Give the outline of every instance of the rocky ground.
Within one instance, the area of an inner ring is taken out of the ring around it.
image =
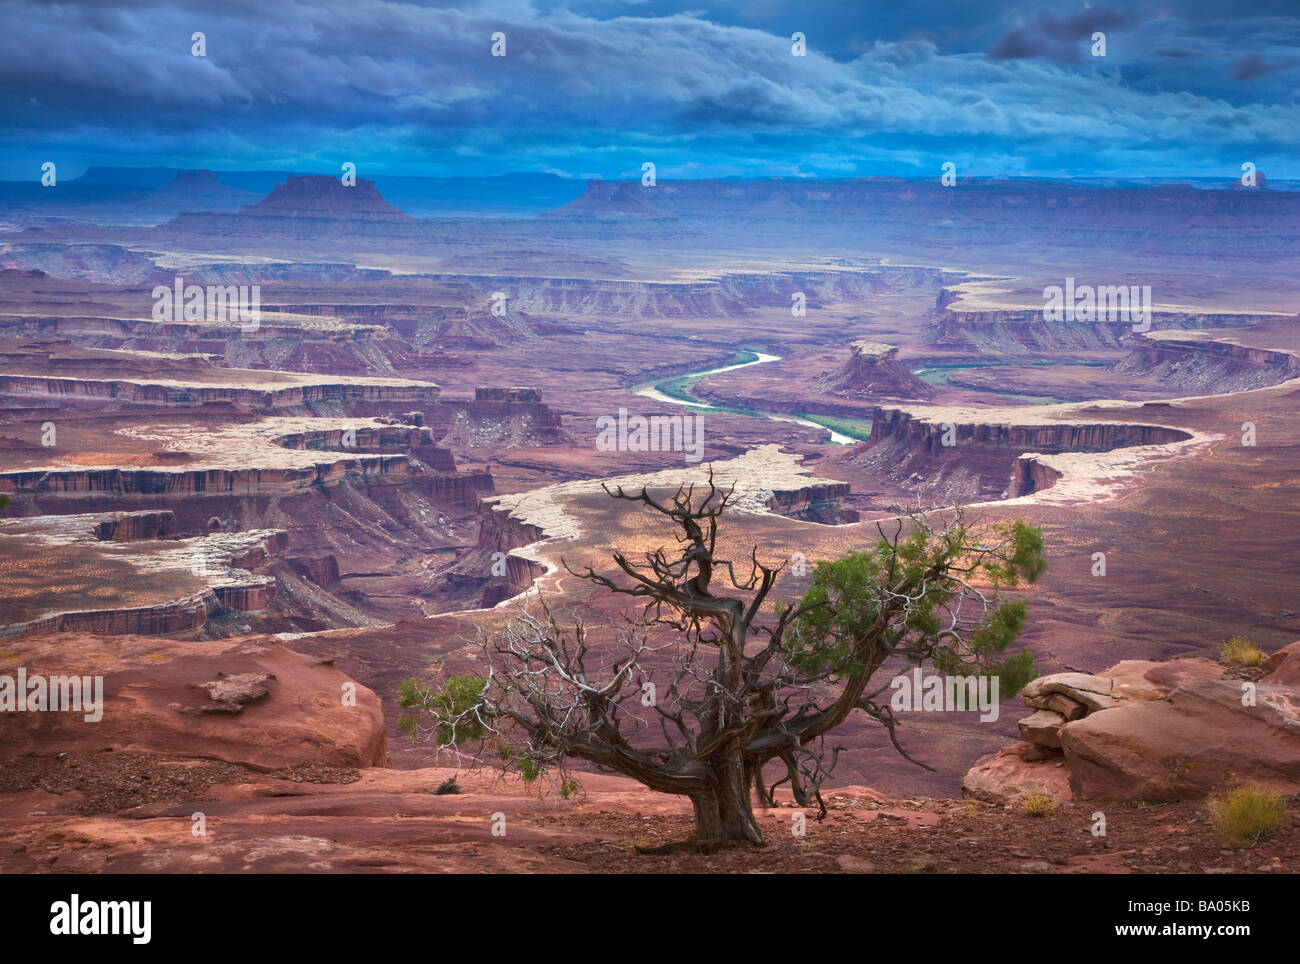
[[[6,830],[0,849],[0,872],[498,872],[503,871],[645,873],[1283,873],[1300,868],[1300,819],[1248,849],[1227,846],[1216,837],[1204,800],[1159,804],[1061,804],[1043,816],[1030,816],[1019,806],[927,798],[892,800],[863,787],[843,787],[826,795],[827,818],[806,812],[806,835],[796,837],[794,807],[757,811],[767,846],[707,853],[646,854],[638,851],[683,840],[693,829],[688,805],[619,777],[585,775],[581,794],[567,802],[485,774],[438,768],[406,771],[312,767],[257,773],[243,767],[136,754],[101,753],[19,765],[7,772],[0,786],[0,818]],[[438,788],[454,775],[462,792],[439,795]],[[1106,836],[1092,834],[1099,811],[1106,816]],[[504,814],[504,837],[491,833],[496,814]],[[195,835],[195,814],[203,814],[205,835]]]
[[[826,816],[788,804],[755,811],[767,845],[706,853],[651,851],[689,838],[693,824],[688,800],[655,793],[624,777],[578,771],[579,790],[566,798],[549,778],[530,786],[492,770],[432,767],[427,746],[403,741],[388,756],[379,699],[363,686],[348,701],[349,681],[330,659],[298,653],[267,637],[201,643],[86,636],[51,637],[25,656],[33,672],[46,672],[70,651],[106,680],[109,714],[95,727],[63,714],[16,713],[5,721],[0,794],[0,872],[505,872],[1190,873],[1293,872],[1300,866],[1300,782],[1295,771],[1300,642],[1284,649],[1254,671],[1231,670],[1204,660],[1120,664],[1106,676],[1043,676],[1024,698],[1034,716],[1054,715],[1049,723],[1020,724],[1033,759],[996,755],[967,774],[967,799],[888,795],[856,784],[825,788]],[[1230,846],[1217,835],[1209,794],[1245,780],[1279,788],[1289,800],[1289,820],[1251,846]],[[1253,683],[1268,711],[1189,713],[1178,702],[1209,684],[1235,686]],[[1179,715],[1175,722],[1121,727],[1125,746],[1142,744],[1140,755],[1099,751],[1074,729],[1152,709]],[[1042,810],[1028,804],[1041,793]]]

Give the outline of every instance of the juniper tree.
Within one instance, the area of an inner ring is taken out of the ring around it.
[[[549,769],[567,775],[566,762],[577,759],[630,777],[654,790],[690,798],[696,828],[689,847],[764,842],[753,814],[751,789],[770,806],[775,788],[764,787],[764,765],[780,765],[800,806],[816,800],[843,747],[828,748],[827,737],[856,711],[884,726],[895,749],[905,756],[878,672],[887,663],[930,664],[942,673],[998,675],[1002,694],[1013,695],[1035,675],[1030,651],[1005,656],[1027,617],[1023,601],[1001,599],[1001,590],[1036,580],[1045,569],[1040,530],[1017,521],[976,528],[961,508],[920,513],[877,525],[875,546],[814,565],[810,586],[797,601],[777,602],[772,596],[785,566],[764,564],[755,550],[741,563],[718,552],[719,519],[734,503],[734,486],[724,493],[710,475],[707,486],[686,485],[662,499],[648,491],[605,490],[614,498],[640,504],[669,522],[676,541],[636,559],[615,551],[613,574],[565,567],[576,576],[640,605],[628,612],[612,646],[595,643],[590,621],[572,613],[558,614],[540,597],[479,638],[488,668],[483,676],[455,676],[441,689],[408,681],[399,702],[410,712],[403,726],[458,754],[477,756],[487,747],[530,781]]]

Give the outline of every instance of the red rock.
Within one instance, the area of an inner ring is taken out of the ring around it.
[[[1062,767],[1059,753],[1042,760],[1028,758],[1038,756],[1037,748],[1027,742],[1001,748],[996,753],[982,758],[966,773],[962,783],[962,791],[965,796],[991,803],[1009,803],[1029,791],[1042,791],[1059,800],[1070,801],[1073,795],[1066,770]]]
[[[1059,730],[1067,719],[1060,713],[1041,708],[1025,718],[1017,722],[1022,738],[1031,743],[1047,747],[1060,748]]]
[[[845,397],[858,398],[892,397],[910,399],[927,398],[934,394],[933,387],[918,378],[897,361],[898,347],[859,339],[850,345],[850,357],[841,368],[825,378],[817,387],[829,393]]]
[[[74,674],[104,677],[102,719],[92,723],[76,712],[11,713],[0,731],[0,751],[6,756],[25,754],[51,756],[63,752],[133,751],[182,755],[200,752],[204,757],[266,769],[310,763],[338,766],[386,766],[386,735],[379,697],[338,670],[266,636],[214,642],[183,642],[142,637],[71,634],[22,640],[23,653],[7,656],[0,665],[0,672],[12,676],[21,665],[29,676]],[[247,695],[240,713],[185,713],[205,696],[195,694],[195,683],[217,681],[219,698]],[[262,679],[269,695],[254,700],[258,688],[220,685]],[[355,691],[355,706],[344,706],[344,694]]]
[[[1300,701],[1295,690],[1261,683],[1257,687],[1257,706],[1242,707],[1242,683],[1231,680],[1198,680],[1179,686],[1167,698],[1132,703],[1095,713],[1061,728],[1060,734],[1072,790],[1079,799],[1161,800],[1204,795],[1232,781],[1252,781],[1291,793],[1300,792]]]
[[[1273,653],[1262,665],[1267,675],[1263,677],[1262,682],[1300,688],[1300,640]]]
[[[1179,686],[1192,681],[1222,679],[1223,667],[1211,660],[1200,658],[1191,659],[1183,658],[1169,661],[1139,660],[1124,660],[1098,675],[1114,679],[1114,693],[1133,700],[1162,699]]]

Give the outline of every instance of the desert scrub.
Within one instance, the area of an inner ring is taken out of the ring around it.
[[[1221,657],[1223,661],[1233,666],[1252,667],[1260,665],[1265,659],[1265,654],[1252,643],[1248,636],[1237,634],[1229,638],[1224,644],[1221,651]]]
[[[461,789],[454,775],[441,783],[434,791],[435,795],[440,795],[459,794]]]
[[[1234,846],[1253,847],[1268,833],[1281,827],[1287,822],[1288,814],[1286,803],[1282,795],[1256,786],[1243,786],[1231,790],[1211,800],[1211,818],[1221,839]]]
[[[1042,817],[1055,809],[1056,801],[1046,792],[1035,790],[1022,795],[1021,802],[1026,813],[1032,817]]]

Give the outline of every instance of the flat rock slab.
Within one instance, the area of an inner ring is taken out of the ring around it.
[[[1057,748],[1061,746],[1059,731],[1066,722],[1066,718],[1060,714],[1050,710],[1040,709],[1024,719],[1017,722],[1022,738],[1029,742],[1042,746]]]
[[[85,675],[103,677],[102,720],[87,723],[82,712],[27,712],[7,714],[0,736],[0,754],[54,756],[63,752],[92,753],[107,750],[183,756],[201,748],[205,758],[267,770],[304,764],[353,767],[382,766],[387,762],[387,739],[380,698],[335,667],[294,651],[272,637],[248,637],[215,641],[177,641],[149,637],[63,634],[22,639],[0,663],[0,672],[12,676],[21,665],[30,676]],[[193,683],[204,679],[217,701],[206,705],[239,712],[193,712],[203,693]],[[354,692],[356,705],[346,705],[344,696]]]
[[[1231,680],[1199,680],[1178,687],[1167,699],[1130,703],[1068,724],[1059,731],[1073,791],[1081,799],[1162,800],[1207,794],[1230,782],[1250,781],[1290,793],[1300,792],[1300,702],[1294,689],[1263,683],[1256,684],[1256,706],[1242,706],[1242,682]]]

